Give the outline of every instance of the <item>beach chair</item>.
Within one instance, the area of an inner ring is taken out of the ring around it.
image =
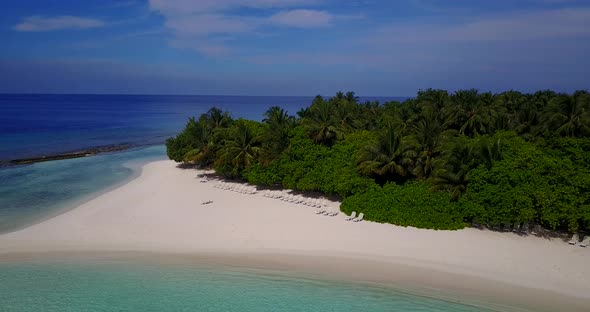
[[[588,247],[589,244],[590,246],[590,236],[586,236],[580,244],[580,247]]]
[[[339,213],[340,212],[333,210],[335,211],[330,212],[329,215],[329,216],[333,217],[338,215]]]
[[[213,201],[209,200],[205,201],[203,201],[202,200],[201,205],[205,205],[213,203]]]
[[[510,222],[506,222],[503,228],[504,233],[505,232],[510,232],[511,228],[511,224]]]
[[[356,213],[357,212],[353,211],[350,216],[345,218],[346,221],[350,221],[354,219],[355,219],[356,215]]]
[[[541,234],[541,230],[542,230],[541,226],[537,224],[538,225],[534,225],[532,230],[531,233],[532,235],[539,236]]]
[[[297,197],[296,203],[299,204],[303,204],[305,199],[304,198],[303,196],[299,195]]]
[[[528,235],[530,231],[529,228],[529,224],[525,222],[522,226],[520,231],[523,235],[524,234]]]
[[[512,231],[512,232],[517,233],[520,231],[521,225],[520,223],[516,223],[513,228]]]
[[[206,175],[204,176],[203,177],[200,181],[202,183],[204,183],[208,182],[208,179]]]
[[[579,241],[579,235],[577,234],[573,234],[573,235],[570,241],[569,242],[570,245],[576,245]]]
[[[250,189],[250,194],[252,194],[252,195],[257,193],[257,188],[254,186],[253,185]]]
[[[364,214],[362,213],[360,213],[358,217],[352,220],[354,222],[359,222],[363,220],[364,218]]]
[[[324,209],[319,208],[321,209],[317,210],[316,209],[316,214],[321,215],[322,215],[327,211]]]

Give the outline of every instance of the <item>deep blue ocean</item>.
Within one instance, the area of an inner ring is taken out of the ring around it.
[[[311,103],[312,97],[168,96],[98,95],[0,95],[0,160],[5,160],[66,152],[99,146],[127,143],[139,146],[126,151],[100,154],[96,156],[0,168],[0,233],[14,231],[58,214],[133,178],[144,163],[167,158],[163,141],[181,130],[189,116],[197,116],[214,106],[231,111],[233,116],[260,120],[264,111],[271,106],[280,105],[292,114]],[[387,289],[293,277],[279,276],[263,272],[207,270],[179,266],[143,265],[136,263],[105,264],[79,263],[25,263],[0,261],[0,311],[257,311],[476,311],[480,309],[456,303],[411,295]],[[382,101],[395,98],[369,98]]]

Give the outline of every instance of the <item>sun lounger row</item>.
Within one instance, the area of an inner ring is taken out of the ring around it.
[[[331,216],[331,217],[335,216],[339,214],[339,211],[333,210],[326,210],[325,208],[321,208],[316,211],[316,214],[321,215],[327,216]]]
[[[234,183],[222,182],[221,182],[217,184],[216,183],[215,187],[226,190],[229,190],[245,194],[255,194],[258,192],[257,191],[256,187],[248,185]]]
[[[581,247],[588,247],[590,244],[590,236],[586,236],[583,240],[579,245]],[[578,234],[574,234],[569,242],[570,245],[576,245],[579,241],[580,239]]]
[[[288,192],[278,191],[266,190],[262,195],[269,198],[277,199],[281,199],[280,200],[297,204],[300,204],[312,207],[320,208],[326,206],[324,200],[322,199],[307,198],[300,195],[296,195],[287,193]]]
[[[364,218],[364,214],[362,213],[359,214],[357,218],[356,213],[357,212],[353,211],[350,216],[345,218],[346,221],[359,222],[363,220]]]

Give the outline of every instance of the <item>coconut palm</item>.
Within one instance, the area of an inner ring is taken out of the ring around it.
[[[343,136],[343,132],[338,126],[338,121],[335,116],[334,105],[318,96],[314,100],[309,112],[309,116],[302,119],[302,123],[309,135],[315,142],[329,146],[334,144],[336,140]]]
[[[552,99],[548,104],[544,118],[547,129],[553,131],[557,134],[564,136],[575,137],[580,137],[590,134],[590,94],[585,91],[578,91],[571,95],[560,95]]]
[[[260,149],[260,140],[245,120],[240,120],[224,134],[225,138],[223,142],[223,146],[218,152],[216,164],[217,167],[223,168],[233,176],[238,176],[242,171],[250,166],[253,162]]]
[[[403,177],[407,175],[409,165],[411,164],[411,151],[408,144],[402,140],[402,136],[397,133],[393,124],[388,124],[386,128],[381,132],[376,142],[368,145],[363,149],[358,160],[359,169],[365,175],[374,175],[388,180],[392,180],[396,178]]]
[[[411,126],[411,134],[407,138],[409,143],[415,151],[414,167],[412,172],[418,179],[422,179],[428,177],[434,168],[434,159],[440,155],[440,149],[446,140],[456,134],[456,130],[444,130],[443,126],[444,118],[441,111],[434,108],[434,106],[427,105],[423,109],[417,121]]]
[[[265,143],[265,159],[269,160],[277,156],[289,146],[289,133],[295,123],[294,117],[289,116],[287,112],[279,107],[275,106],[269,108],[264,114],[265,118],[263,120],[268,126],[262,138]]]

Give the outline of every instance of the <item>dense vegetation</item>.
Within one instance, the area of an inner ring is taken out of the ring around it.
[[[169,159],[210,167],[228,178],[246,180],[253,184],[269,186],[277,185],[303,191],[316,191],[342,196],[342,211],[364,212],[367,219],[406,226],[440,229],[459,229],[472,222],[491,225],[526,222],[554,230],[583,231],[590,229],[590,94],[586,91],[564,94],[547,91],[527,94],[511,91],[498,94],[480,93],[476,90],[463,90],[450,94],[446,91],[429,89],[418,92],[415,98],[401,102],[360,102],[353,92],[339,93],[328,99],[317,96],[309,106],[291,115],[279,107],[269,107],[262,122],[231,118],[229,113],[213,108],[198,118],[190,118],[184,131],[166,142]]]

